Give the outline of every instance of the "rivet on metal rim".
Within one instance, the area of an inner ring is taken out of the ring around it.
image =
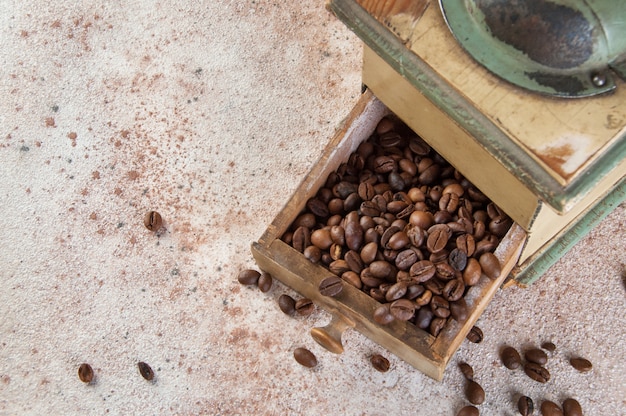
[[[591,80],[594,86],[599,87],[603,87],[607,82],[607,78],[605,74],[601,73],[595,73],[591,74]]]

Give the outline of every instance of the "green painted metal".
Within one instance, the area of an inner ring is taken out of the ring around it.
[[[614,79],[616,73],[609,71],[610,64],[621,56],[626,56],[626,21],[622,0],[439,0],[441,9],[449,28],[459,43],[476,61],[501,78],[522,88],[547,95],[569,98],[587,97],[612,91],[616,86]]]
[[[515,268],[511,273],[509,277],[524,285],[529,285],[533,283],[537,280],[564,255],[573,247],[601,221],[622,203],[626,200],[626,179],[622,179],[616,186],[585,213],[553,239],[546,247],[530,258],[523,264]]]
[[[542,200],[558,211],[563,211],[577,202],[595,186],[601,178],[614,169],[626,156],[626,132],[616,140],[591,164],[566,187],[558,183],[550,174],[522,149],[514,143],[490,120],[473,106],[460,94],[452,88],[425,62],[411,51],[390,31],[369,14],[353,0],[331,0],[329,5],[334,14],[341,20],[375,52],[419,91],[437,106],[447,113],[452,119],[464,128],[504,166],[518,177],[520,181]]]

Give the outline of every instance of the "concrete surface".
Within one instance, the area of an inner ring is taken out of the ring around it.
[[[277,282],[268,294],[237,284],[236,275],[243,268],[255,267],[249,248],[283,206],[359,96],[361,47],[357,38],[324,9],[323,2],[226,1],[214,2],[55,2],[3,0],[0,4],[0,231],[0,317],[0,414],[309,415],[453,415],[466,403],[458,361],[469,361],[487,393],[482,415],[514,415],[516,395],[523,392],[537,401],[575,396],[589,415],[626,415],[626,293],[624,285],[626,215],[623,204],[531,288],[500,291],[479,322],[486,336],[482,344],[463,343],[440,384],[428,378],[354,331],[345,333],[343,356],[323,351],[308,335],[309,328],[327,323],[330,317],[320,310],[307,318],[288,318],[275,305],[280,293],[294,293]],[[554,378],[543,386],[500,365],[496,350],[505,343],[519,347],[538,344],[551,339],[559,348],[548,364]],[[312,370],[297,365],[291,353],[298,345],[308,347],[318,356],[319,366]],[[143,227],[143,215],[153,208],[163,215],[167,230],[157,236]],[[572,353],[588,357],[595,366],[589,374],[576,373],[566,362]],[[375,351],[387,355],[393,368],[387,373],[374,372],[366,358]],[[96,382],[85,386],[76,375],[81,362],[91,363],[96,372]],[[135,364],[145,360],[157,373],[154,383],[141,378]]]

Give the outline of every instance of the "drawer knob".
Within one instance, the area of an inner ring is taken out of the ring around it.
[[[354,327],[353,323],[349,322],[344,318],[340,318],[335,315],[334,314],[331,322],[327,325],[323,327],[315,327],[311,329],[311,335],[315,341],[329,351],[338,354],[343,353],[344,349],[341,339],[343,333],[346,329]]]

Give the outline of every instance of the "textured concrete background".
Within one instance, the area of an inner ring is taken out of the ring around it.
[[[119,2],[0,1],[0,261],[0,414],[286,414],[452,415],[466,403],[457,361],[468,361],[488,394],[481,415],[513,415],[519,392],[538,400],[577,397],[588,415],[625,415],[626,297],[624,282],[626,213],[622,205],[531,288],[500,291],[479,322],[487,339],[481,344],[463,343],[441,383],[433,382],[355,331],[344,334],[345,354],[335,355],[323,350],[307,335],[310,328],[328,323],[330,316],[319,310],[307,318],[288,318],[275,305],[280,293],[294,293],[277,282],[268,294],[237,284],[236,275],[243,268],[255,267],[249,248],[282,207],[356,101],[360,91],[360,41],[323,8],[323,1]],[[496,351],[505,343],[520,347],[537,344],[550,339],[559,347],[548,364],[554,378],[543,386],[500,365]],[[317,354],[320,365],[311,371],[293,361],[292,350],[303,345]],[[158,236],[143,228],[143,215],[153,208],[162,213],[167,230]],[[586,356],[595,364],[592,373],[579,374],[566,363],[571,353]],[[385,375],[372,370],[366,357],[375,352],[389,356],[393,368]],[[83,385],[75,374],[81,362],[89,362],[97,373],[95,384]],[[156,371],[155,383],[140,378],[135,363],[145,361]]]

